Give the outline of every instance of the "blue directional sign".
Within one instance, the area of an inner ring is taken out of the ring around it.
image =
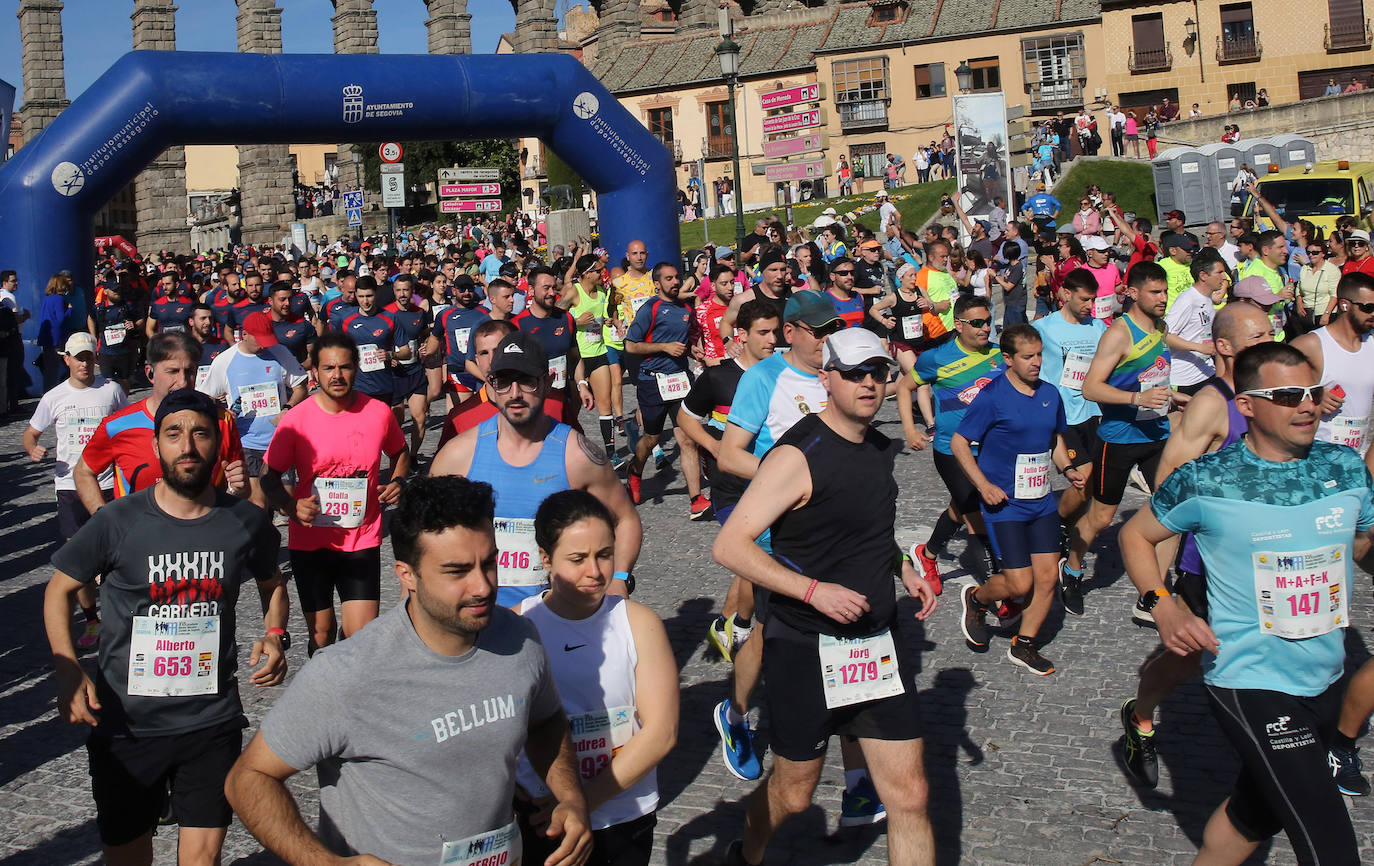
[[[364,205],[363,193],[360,189],[356,191],[345,192],[341,195],[344,209],[361,209]]]
[[[347,220],[347,224],[351,227],[361,226],[363,222],[361,208],[347,207],[346,209]]]

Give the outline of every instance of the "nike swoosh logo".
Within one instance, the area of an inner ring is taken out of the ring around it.
[[[579,648],[585,647],[587,644],[569,645],[565,643],[565,647],[564,648],[565,652],[569,652]]]
[[[534,483],[539,484],[545,483],[555,479],[557,476],[533,476]]]

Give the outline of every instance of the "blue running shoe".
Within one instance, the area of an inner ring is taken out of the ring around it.
[[[721,739],[722,747],[721,751],[724,764],[733,775],[744,781],[754,781],[761,777],[761,763],[754,750],[753,736],[746,720],[732,726],[726,719],[730,701],[726,700],[716,706],[713,713],[713,721]]]
[[[847,790],[843,792],[840,826],[845,827],[863,826],[877,823],[886,819],[887,813],[870,778],[866,774],[852,791]]]

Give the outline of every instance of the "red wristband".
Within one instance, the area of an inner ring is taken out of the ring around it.
[[[818,579],[813,579],[807,589],[803,597],[803,602],[809,604],[811,601],[813,594],[819,583]]]
[[[266,630],[266,635],[274,635],[283,636],[287,633],[283,628],[273,627]]]

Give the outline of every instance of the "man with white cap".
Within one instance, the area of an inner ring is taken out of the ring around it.
[[[23,448],[33,462],[42,462],[48,454],[48,449],[39,444],[39,439],[48,429],[56,427],[55,484],[59,532],[64,542],[69,540],[91,517],[77,493],[73,470],[86,443],[104,418],[127,405],[126,395],[118,384],[96,374],[96,340],[89,332],[78,332],[69,337],[61,354],[69,371],[69,377],[43,395],[23,436]],[[95,588],[87,584],[76,593],[86,620],[85,633],[75,642],[79,649],[89,649],[98,643],[100,626]],[[114,473],[112,467],[97,477],[105,501],[113,499]]]
[[[812,225],[812,228],[818,231],[826,226],[835,224],[838,220],[837,210],[833,207],[827,207],[815,220]]]
[[[876,334],[856,327],[830,336],[824,345],[821,379],[829,396],[825,409],[804,417],[776,442],[713,545],[716,561],[768,592],[769,610],[763,656],[772,724],[773,773],[749,798],[744,840],[731,843],[725,861],[732,866],[762,863],[769,840],[786,821],[810,804],[831,734],[856,736],[887,810],[890,862],[934,862],[935,849],[926,807],[928,788],[923,767],[923,743],[913,661],[901,637],[892,577],[896,574],[919,603],[918,620],[926,620],[936,608],[936,595],[902,552],[894,538],[897,507],[893,463],[902,446],[872,428],[892,362]],[[850,663],[860,652],[870,674],[847,683],[824,674],[825,668]],[[771,527],[773,554],[765,552],[754,540]]]

